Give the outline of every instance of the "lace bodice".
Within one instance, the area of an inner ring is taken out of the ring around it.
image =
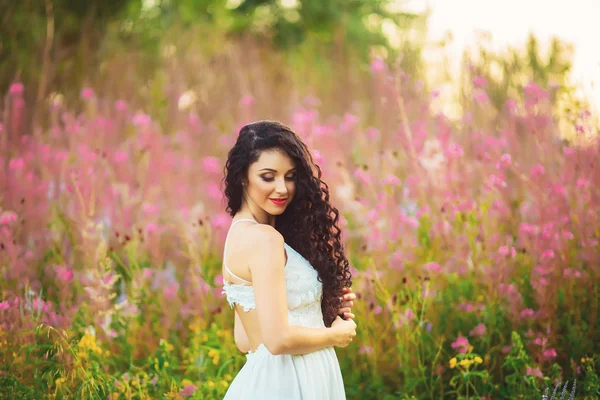
[[[285,265],[285,277],[288,311],[288,319],[291,324],[309,327],[324,327],[321,305],[322,293],[322,284],[318,279],[318,273],[305,258],[288,245],[284,244],[287,255],[287,261]],[[256,308],[253,285],[233,284],[224,279],[223,293],[232,308],[236,303],[244,308],[245,313]]]

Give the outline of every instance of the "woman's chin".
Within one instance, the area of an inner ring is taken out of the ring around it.
[[[283,214],[287,207],[272,207],[272,206],[265,210],[271,215],[276,216]]]

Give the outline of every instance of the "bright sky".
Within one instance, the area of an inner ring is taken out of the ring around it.
[[[596,109],[600,109],[600,0],[413,0],[399,0],[399,6],[420,12],[429,7],[432,11],[428,26],[430,39],[442,39],[447,31],[453,32],[454,40],[449,49],[455,72],[459,67],[461,50],[475,43],[476,32],[486,31],[491,33],[493,46],[498,49],[510,45],[523,45],[527,39],[529,32],[533,32],[544,44],[549,43],[550,37],[555,36],[573,44],[574,50],[572,82],[581,84],[585,95],[594,102]]]

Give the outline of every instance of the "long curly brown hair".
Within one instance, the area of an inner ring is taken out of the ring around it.
[[[229,153],[224,172],[225,195],[227,202],[227,211],[232,217],[241,209],[243,192],[242,183],[247,177],[249,166],[258,160],[262,151],[277,149],[284,151],[294,162],[296,169],[296,194],[284,212],[276,218],[275,227],[282,235],[287,243],[311,263],[323,285],[323,295],[321,305],[325,325],[329,327],[335,319],[341,306],[340,296],[343,288],[352,286],[350,267],[341,242],[341,231],[338,225],[339,211],[331,205],[328,185],[321,180],[322,173],[320,168],[314,161],[307,147],[297,135],[288,127],[276,121],[260,121],[244,126],[240,131],[237,141]]]

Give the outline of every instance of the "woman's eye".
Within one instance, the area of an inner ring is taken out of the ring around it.
[[[296,179],[296,175],[292,175],[294,176],[288,176],[286,179],[290,181],[292,181]]]
[[[264,177],[263,175],[262,179],[266,182],[270,182],[274,181],[274,178],[270,177]]]

